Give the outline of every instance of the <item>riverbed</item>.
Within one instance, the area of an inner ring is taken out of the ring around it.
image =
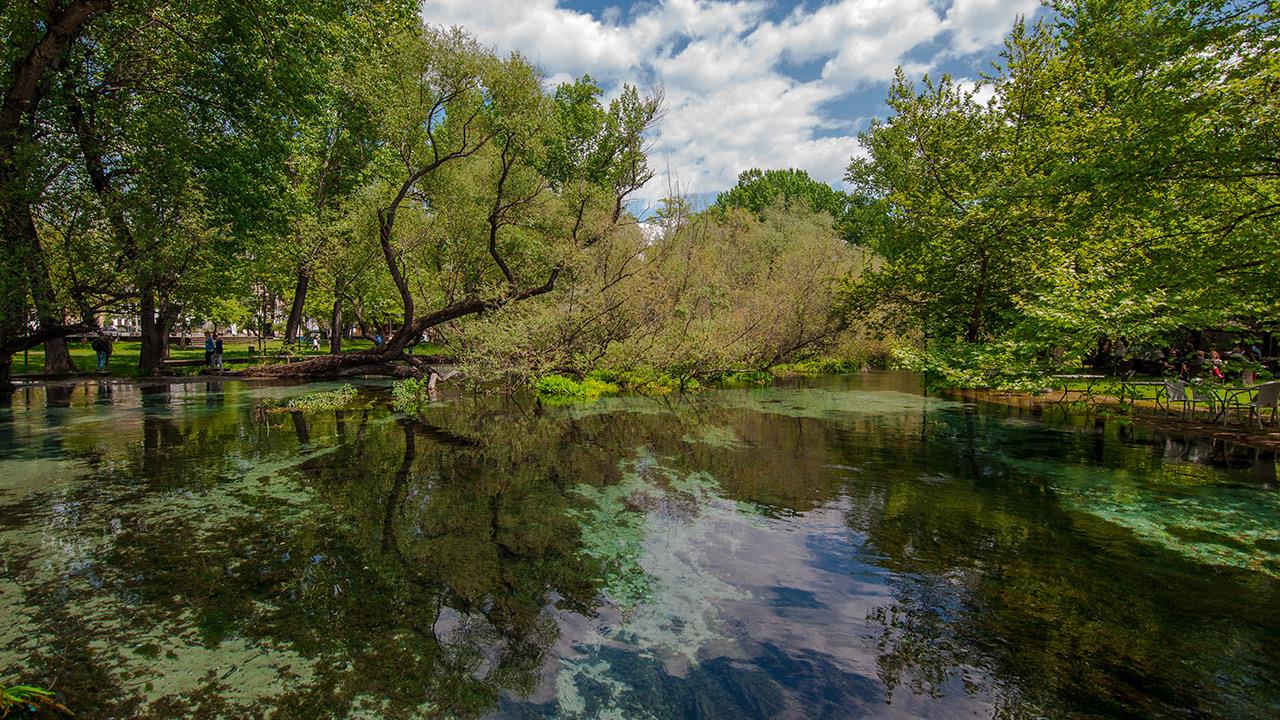
[[[271,412],[270,407],[316,387],[224,381],[146,384],[91,381],[22,387],[0,417],[0,681],[49,687],[81,718],[644,718],[1280,717],[1280,497],[1274,452],[1194,436],[927,395],[910,374],[871,373],[658,397],[626,396],[555,405],[528,397],[453,393],[412,418],[391,411],[387,384],[364,382],[355,405],[316,414]]]

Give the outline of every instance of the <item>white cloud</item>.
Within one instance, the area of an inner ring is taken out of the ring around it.
[[[425,0],[422,14],[430,23],[463,25],[483,42],[504,51],[519,51],[544,68],[553,83],[588,73],[610,86],[654,80],[665,86],[668,110],[654,137],[656,168],[670,163],[685,190],[711,193],[728,188],[743,169],[799,167],[826,181],[839,182],[851,156],[859,153],[854,116],[871,114],[873,108],[830,110],[853,93],[885,83],[899,64],[919,74],[949,59],[978,52],[999,43],[1017,14],[1032,15],[1038,0],[956,0],[946,9],[933,0],[836,0],[818,5],[798,5],[780,18],[768,12],[775,3],[764,0],[713,2],[706,0],[662,0],[628,11],[609,8],[598,17],[557,6],[555,0]],[[931,60],[907,55],[924,42],[936,46]],[[657,180],[649,195],[661,195],[663,182]],[[796,76],[798,67],[808,68],[807,76]]]
[[[1000,43],[1013,26],[1014,18],[1020,15],[1030,18],[1039,6],[1039,0],[956,0],[947,12],[944,24],[947,29],[952,31],[952,49],[959,54],[971,53]]]

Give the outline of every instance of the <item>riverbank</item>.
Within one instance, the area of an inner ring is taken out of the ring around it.
[[[943,395],[961,400],[983,402],[1021,408],[1035,414],[1062,413],[1066,415],[1094,416],[1103,419],[1129,421],[1152,429],[1198,435],[1210,438],[1263,449],[1280,449],[1280,426],[1268,426],[1260,430],[1256,426],[1237,421],[1227,425],[1210,422],[1209,418],[1198,415],[1186,418],[1176,414],[1165,414],[1152,399],[1124,400],[1114,396],[1093,394],[1086,396],[1082,393],[1072,391],[1064,398],[1060,390],[1042,395],[1023,393],[980,390],[949,390]]]
[[[188,347],[172,345],[166,362],[171,363],[164,376],[143,376],[139,374],[138,363],[141,345],[138,341],[116,341],[107,369],[96,370],[96,354],[87,342],[74,342],[68,344],[72,361],[78,371],[73,373],[47,374],[43,372],[44,362],[43,348],[38,346],[28,352],[14,356],[12,376],[15,381],[44,381],[111,377],[156,380],[171,378],[204,377],[208,368],[204,364],[202,339]],[[245,369],[266,357],[278,359],[285,349],[277,340],[260,349],[251,339],[237,338],[225,341],[223,357],[224,366],[236,366],[237,370]],[[301,348],[289,347],[288,357],[304,359],[329,356],[327,346],[315,351],[306,344]],[[344,352],[370,349],[374,346],[371,340],[356,339],[343,341]],[[445,349],[434,345],[418,345],[417,352],[438,356]]]

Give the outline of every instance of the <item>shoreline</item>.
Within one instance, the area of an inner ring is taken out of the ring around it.
[[[1116,413],[1106,416],[1108,420],[1123,419],[1157,430],[1186,433],[1261,449],[1280,450],[1280,423],[1260,430],[1254,425],[1213,423],[1196,417],[1185,419],[1177,415],[1165,415],[1153,401],[1139,400],[1126,404],[1139,412]],[[1025,393],[970,389],[952,389],[943,393],[965,401],[985,402],[1044,413],[1060,409],[1067,416],[1074,415],[1084,417],[1094,415],[1098,408],[1116,409],[1122,406],[1120,399],[1113,396],[1092,394],[1089,406],[1083,410],[1073,402],[1080,400],[1078,392],[1064,401],[1053,399],[1056,394],[1038,396]]]
[[[973,389],[948,389],[937,394],[966,402],[981,402],[1026,410],[1035,415],[1043,415],[1060,410],[1064,417],[1091,417],[1100,408],[1111,410],[1126,405],[1140,412],[1115,413],[1107,416],[1108,420],[1126,420],[1152,429],[1196,435],[1261,449],[1280,450],[1280,424],[1259,429],[1251,425],[1211,423],[1198,417],[1186,419],[1176,415],[1164,415],[1152,401],[1146,400],[1124,403],[1114,396],[1093,394],[1085,409],[1076,404],[1084,394],[1071,392],[1065,400],[1055,399],[1056,394],[1038,395],[1027,393]],[[276,384],[301,385],[319,382],[374,378],[349,377],[345,378],[297,378],[262,376],[239,372],[223,374],[205,374],[163,375],[140,377],[85,373],[62,375],[30,375],[12,376],[10,383],[11,392],[38,386],[77,384],[88,381],[115,384],[168,384],[234,381]]]

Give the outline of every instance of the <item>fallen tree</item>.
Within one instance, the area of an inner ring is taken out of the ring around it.
[[[426,28],[395,51],[398,62],[383,64],[369,84],[383,89],[378,145],[395,150],[384,197],[376,212],[376,241],[403,311],[399,328],[379,347],[314,358],[297,363],[249,368],[239,374],[254,377],[308,378],[358,375],[425,376],[432,372],[430,361],[409,352],[430,328],[549,294],[579,251],[604,240],[631,220],[625,209],[630,196],[653,177],[645,156],[644,133],[657,118],[662,102],[657,92],[645,97],[630,86],[606,108],[599,103],[600,90],[589,77],[560,87],[552,98],[543,93],[537,72],[517,55],[503,60],[457,31]],[[416,311],[420,299],[438,308],[423,315]],[[408,230],[400,229],[405,217],[413,218]]]

